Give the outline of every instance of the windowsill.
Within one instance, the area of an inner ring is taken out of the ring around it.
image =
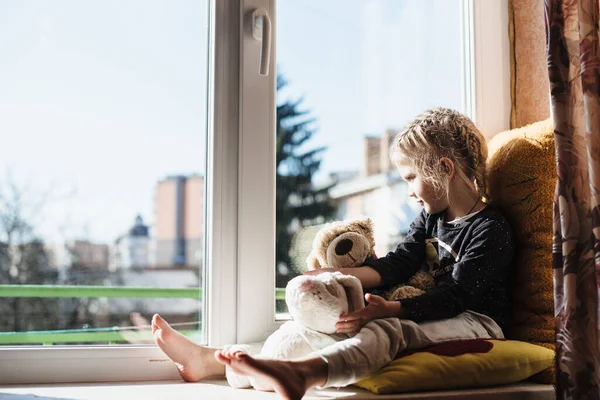
[[[277,399],[276,394],[256,391],[251,389],[243,390],[238,390],[230,388],[225,380],[208,380],[201,383],[185,383],[181,381],[174,381],[92,384],[71,384],[0,386],[0,398],[8,400],[99,399],[158,399],[181,398],[248,399]],[[351,387],[339,389],[311,390],[303,399],[382,399],[440,399],[495,400],[504,399],[531,400],[554,399],[554,388],[550,385],[543,385],[531,383],[520,383],[513,385],[491,388],[396,395],[376,395],[358,388]]]

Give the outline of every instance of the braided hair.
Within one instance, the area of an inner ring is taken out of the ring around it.
[[[390,159],[396,164],[408,164],[418,172],[422,179],[448,196],[449,180],[440,167],[440,158],[445,157],[453,161],[456,166],[457,175],[472,185],[483,201],[489,203],[491,200],[486,190],[486,162],[488,153],[486,139],[472,121],[462,114],[454,110],[446,108],[434,108],[423,113],[410,122],[396,136],[390,149]]]

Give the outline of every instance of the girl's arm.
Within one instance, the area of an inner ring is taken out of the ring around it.
[[[364,290],[366,290],[378,287],[381,283],[381,277],[379,273],[372,268],[367,266],[361,266],[363,267],[347,268],[341,268],[338,270],[344,274],[355,276],[361,281]]]
[[[405,282],[418,271],[425,257],[425,235],[426,229],[425,224],[426,218],[426,214],[423,210],[412,223],[405,239],[394,251],[389,253],[384,257],[378,259],[372,258],[367,259],[363,266],[351,268],[323,268],[305,272],[306,275],[315,275],[324,272],[333,272],[338,271],[348,275],[352,275],[358,278],[361,282],[365,290],[381,287],[390,287]]]
[[[419,270],[425,258],[426,213],[423,210],[412,223],[406,237],[395,251],[388,253],[385,257],[377,258],[369,258],[362,267],[348,268],[322,268],[305,272],[304,275],[315,275],[325,272],[331,272],[338,271],[348,275],[352,275],[359,278],[365,290],[381,287],[391,287],[399,283],[404,283]]]
[[[381,282],[381,277],[377,271],[370,267],[362,266],[363,267],[343,268],[322,268],[305,272],[304,275],[317,275],[324,272],[340,272],[344,274],[354,276],[360,280],[363,288],[365,290],[371,289],[380,286]]]
[[[425,259],[425,249],[426,227],[427,213],[423,210],[415,219],[411,224],[407,235],[395,251],[388,253],[385,257],[368,259],[364,265],[373,268],[380,275],[381,279],[378,286],[389,287],[408,281],[420,268]]]

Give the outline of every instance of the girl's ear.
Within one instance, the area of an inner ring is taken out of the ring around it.
[[[455,166],[453,161],[446,157],[441,157],[439,165],[443,172],[448,175],[448,179],[450,180],[454,177],[456,172],[455,170]]]

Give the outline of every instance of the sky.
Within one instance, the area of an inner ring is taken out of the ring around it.
[[[94,0],[31,0],[0,3],[0,133],[3,145],[0,160],[0,191],[12,180],[23,194],[24,209],[45,240],[85,239],[109,244],[130,227],[138,213],[152,226],[155,184],[167,175],[204,173],[206,130],[207,0]],[[365,134],[378,135],[389,128],[399,128],[417,114],[433,106],[461,107],[460,23],[459,0],[280,0],[277,5],[277,66],[289,84],[277,100],[303,98],[302,107],[317,119],[317,132],[305,147],[327,146],[318,180],[335,171],[360,169],[362,162],[362,139]]]

